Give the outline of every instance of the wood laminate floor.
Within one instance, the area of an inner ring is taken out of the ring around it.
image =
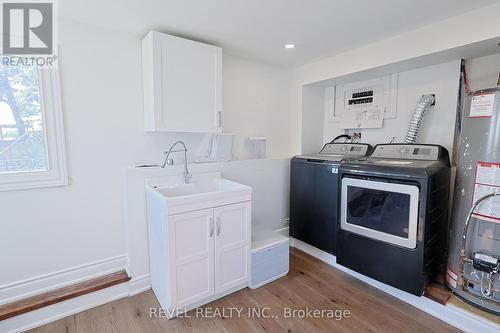
[[[145,292],[136,296],[122,299],[91,309],[32,330],[33,333],[54,332],[100,333],[107,332],[288,332],[459,332],[457,329],[419,310],[296,249],[291,249],[290,262],[290,272],[286,277],[255,290],[245,289],[206,305],[199,310],[190,311],[186,317],[169,320],[164,318],[150,318],[150,311],[158,311],[159,304],[151,291]],[[304,313],[308,309],[325,310],[321,313]],[[258,317],[259,311],[263,315],[270,318]],[[284,318],[295,314],[297,318]],[[347,319],[346,310],[350,313]],[[323,315],[323,318],[314,318]]]

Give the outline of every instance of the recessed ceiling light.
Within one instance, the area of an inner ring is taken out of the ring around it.
[[[286,44],[285,47],[287,49],[291,49],[295,48],[295,44]]]

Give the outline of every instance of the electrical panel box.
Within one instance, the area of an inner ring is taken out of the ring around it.
[[[397,96],[397,74],[374,79],[338,85],[334,87],[326,88],[325,95],[325,100],[329,121],[340,121],[340,129],[375,128],[379,128],[383,127],[383,120],[389,118],[395,118],[396,114]]]

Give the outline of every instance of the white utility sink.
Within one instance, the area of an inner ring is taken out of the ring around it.
[[[166,207],[169,215],[200,209],[250,200],[252,191],[251,187],[222,178],[219,172],[212,173],[194,174],[188,184],[183,183],[182,177],[168,177],[149,180],[146,184],[146,190],[147,194],[152,196],[156,199],[165,201]]]
[[[188,184],[179,184],[157,188],[158,192],[159,192],[168,198],[180,197],[199,194],[206,193],[227,192],[244,189],[246,186],[221,178],[213,178],[209,179],[203,179],[192,181]]]
[[[152,288],[161,306],[169,318],[224,296],[249,285],[251,266],[251,198],[252,188],[223,178],[219,172],[193,174],[188,184],[184,183],[182,175],[171,177],[149,179],[146,183],[146,190],[151,280]]]

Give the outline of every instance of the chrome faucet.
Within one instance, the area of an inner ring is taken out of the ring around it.
[[[174,163],[172,158],[170,158],[170,154],[173,152],[179,152],[184,151],[184,175],[183,173],[184,184],[189,184],[190,180],[192,176],[189,172],[188,167],[187,152],[187,148],[184,142],[182,141],[177,141],[172,145],[168,151],[169,152],[165,152],[166,156],[161,168],[165,168],[166,165],[173,165],[173,162]],[[180,150],[173,150],[173,149],[177,144],[181,144],[184,148]]]

